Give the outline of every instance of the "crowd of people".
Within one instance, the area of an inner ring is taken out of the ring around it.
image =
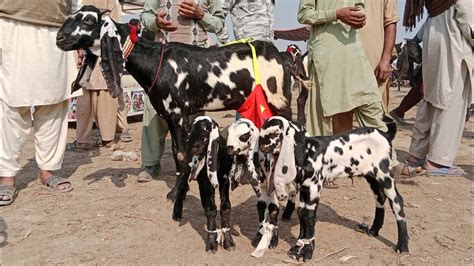
[[[72,182],[52,173],[60,169],[66,151],[86,150],[96,146],[108,147],[114,144],[117,129],[121,131],[119,141],[132,141],[128,129],[126,109],[122,97],[111,98],[99,67],[95,68],[88,83],[77,100],[77,124],[75,141],[67,145],[67,108],[73,66],[81,66],[84,52],[66,53],[55,47],[56,34],[63,21],[77,8],[77,2],[69,0],[19,0],[0,2],[0,44],[2,50],[0,98],[1,131],[0,154],[0,205],[10,205],[16,196],[15,178],[20,170],[20,153],[33,126],[38,177],[45,188],[59,193],[73,190]],[[299,23],[309,25],[311,33],[308,43],[309,58],[308,69],[314,89],[310,90],[306,111],[308,117],[306,127],[311,136],[326,136],[352,129],[354,115],[360,127],[374,127],[386,132],[387,126],[381,119],[388,114],[389,89],[387,81],[391,73],[391,59],[396,37],[396,25],[399,20],[396,0],[300,0],[297,15]],[[415,104],[423,97],[417,110],[408,159],[399,163],[394,150],[392,154],[391,169],[396,177],[413,175],[422,167],[429,176],[462,176],[466,172],[453,164],[461,141],[466,111],[472,102],[474,29],[473,18],[473,3],[469,0],[450,0],[441,2],[433,0],[407,0],[402,24],[410,29],[414,27],[426,8],[428,15],[423,30],[414,38],[423,44],[423,66],[417,77]],[[231,40],[225,26],[226,15],[231,18],[235,39],[250,38],[272,42],[275,0],[252,1],[244,0],[146,0],[139,20],[132,22],[143,29],[142,36],[160,42],[179,42],[208,48],[209,33],[215,34],[222,45]],[[138,182],[148,182],[157,177],[161,169],[160,162],[163,155],[168,127],[165,121],[157,115],[149,100],[145,96],[141,146],[142,171],[137,177]],[[117,0],[81,0],[82,5],[92,5],[109,10],[111,18],[120,21],[120,6]],[[405,107],[415,105],[407,103],[390,112],[397,122],[403,121]],[[100,132],[101,141],[94,143],[90,140],[94,121]],[[332,188],[337,188],[337,184],[326,184]],[[30,46],[34,37],[35,49]]]

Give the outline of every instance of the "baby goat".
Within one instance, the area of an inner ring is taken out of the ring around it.
[[[389,162],[391,155],[391,144],[396,132],[396,127],[394,123],[388,124],[388,132],[382,132],[373,128],[361,128],[328,137],[305,137],[303,132],[296,130],[293,123],[282,117],[275,116],[268,120],[261,129],[259,141],[259,148],[262,153],[273,157],[275,161],[274,179],[277,196],[281,199],[286,197],[285,185],[295,181],[300,185],[300,200],[298,212],[300,223],[300,233],[295,246],[290,249],[288,253],[290,257],[307,261],[312,258],[315,245],[314,230],[316,219],[316,210],[319,203],[321,190],[324,183],[329,181],[336,177],[345,177],[363,176],[369,184],[376,200],[376,207],[375,216],[372,227],[365,232],[372,236],[377,236],[383,224],[384,216],[384,204],[387,198],[397,221],[398,233],[398,242],[395,250],[402,252],[408,252],[408,235],[402,197],[395,186],[394,178],[390,175]]]
[[[228,131],[227,147],[228,151],[233,157],[233,163],[230,177],[233,190],[240,183],[247,183],[247,178],[253,185],[253,189],[257,188],[256,193],[258,197],[257,209],[259,218],[259,228],[251,244],[258,249],[252,255],[258,257],[262,256],[265,249],[269,247],[276,248],[278,244],[278,224],[277,220],[279,213],[279,209],[280,203],[276,196],[273,181],[271,169],[273,169],[271,156],[265,156],[258,151],[257,144],[259,136],[259,131],[250,120],[242,118],[231,125]],[[282,220],[290,220],[292,214],[295,208],[296,187],[295,184],[290,182],[284,186],[290,196],[286,201],[286,206],[282,216]],[[262,238],[265,234],[269,237],[268,241]],[[266,212],[268,209],[269,221],[266,218]]]
[[[226,140],[220,135],[217,122],[206,116],[198,116],[190,127],[189,135],[186,139],[187,145],[187,155],[186,161],[191,169],[188,181],[194,180],[198,180],[201,200],[207,219],[207,228],[206,251],[216,252],[218,245],[221,241],[226,250],[235,249],[235,244],[230,233],[230,220],[231,206],[229,198],[229,190],[230,184],[228,176],[232,165],[232,157],[227,153],[226,144]],[[215,201],[215,188],[212,184],[213,180],[217,181],[219,185],[220,201],[221,229],[216,229],[216,219],[217,211]]]
[[[252,54],[249,44],[237,44],[216,48],[202,48],[181,43],[172,43],[163,44],[149,41],[132,34],[129,25],[114,22],[106,13],[93,6],[84,6],[67,19],[57,33],[57,46],[65,51],[83,49],[87,51],[85,61],[73,87],[78,88],[87,81],[98,57],[102,59],[101,66],[107,85],[113,96],[121,94],[120,78],[124,67],[144,89],[157,113],[167,121],[172,138],[172,148],[177,170],[177,184],[166,197],[183,201],[185,194],[176,195],[177,186],[185,184],[181,177],[189,176],[189,168],[184,161],[185,144],[184,139],[187,134],[188,116],[199,111],[215,111],[236,109],[240,107],[256,85],[253,71]],[[291,118],[291,71],[275,46],[268,42],[256,41],[252,43],[256,50],[261,71],[261,82],[271,110],[275,114]],[[181,211],[175,208],[173,215],[174,220],[181,218]]]

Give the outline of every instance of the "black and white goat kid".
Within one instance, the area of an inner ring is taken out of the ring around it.
[[[124,67],[144,89],[157,113],[167,121],[172,138],[172,148],[178,176],[188,176],[189,168],[184,161],[185,146],[184,139],[187,133],[188,116],[199,111],[214,111],[236,109],[240,107],[255,86],[251,50],[248,44],[237,44],[216,48],[203,48],[180,43],[170,43],[164,44],[152,42],[141,38],[133,46],[129,45],[131,38],[129,25],[114,22],[107,14],[92,6],[84,6],[68,18],[57,33],[57,46],[66,51],[80,49],[85,49],[87,53],[84,63],[73,86],[75,90],[87,81],[99,55],[101,59],[101,67],[112,97],[121,94],[120,78]],[[275,114],[291,118],[291,73],[275,46],[267,42],[256,41],[252,43],[256,50],[261,71],[261,81],[270,107]],[[178,177],[176,185],[167,196],[171,199],[183,200],[185,194],[177,195],[177,186],[186,184]],[[181,210],[174,209],[173,219],[181,219]]]
[[[186,139],[187,147],[187,155],[186,161],[191,169],[188,181],[194,180],[198,181],[201,200],[207,219],[207,228],[206,251],[216,252],[219,243],[222,243],[223,247],[228,250],[235,248],[235,244],[232,238],[230,230],[230,222],[231,206],[229,198],[229,187],[230,189],[229,175],[232,165],[232,160],[226,149],[226,141],[219,132],[218,124],[213,120],[206,116],[198,116],[190,127],[189,134]],[[215,192],[216,184],[218,184],[220,199],[221,228],[217,230],[216,223],[217,210],[215,202]]]
[[[305,137],[303,133],[296,130],[292,123],[282,117],[275,116],[268,120],[262,127],[259,140],[259,148],[262,153],[273,156],[276,161],[274,172],[275,185],[277,196],[284,197],[286,192],[282,189],[285,184],[295,181],[300,185],[300,199],[298,213],[300,224],[300,231],[296,245],[290,249],[288,253],[290,257],[307,261],[312,258],[315,245],[314,236],[315,232],[316,212],[320,199],[320,194],[324,183],[336,177],[348,177],[361,176],[365,178],[373,192],[376,202],[375,217],[371,228],[366,230],[366,233],[372,236],[377,236],[383,224],[384,216],[384,204],[387,198],[397,221],[398,233],[398,242],[395,250],[402,252],[408,252],[408,235],[402,197],[396,189],[394,179],[390,174],[389,163],[391,156],[391,143],[397,130],[394,122],[387,124],[389,129],[387,133],[371,128],[361,128],[328,137]]]
[[[289,196],[279,201],[275,193],[272,171],[274,162],[271,156],[265,156],[258,151],[258,145],[259,131],[253,123],[247,119],[241,118],[230,126],[228,130],[227,147],[229,153],[233,158],[233,163],[230,178],[233,190],[240,183],[254,183],[253,188],[257,188],[256,193],[258,197],[257,209],[259,218],[259,228],[251,244],[257,249],[251,255],[258,257],[262,256],[266,248],[276,248],[278,244],[278,217],[281,203],[286,205],[285,210],[282,215],[282,220],[290,220],[292,214],[295,208],[296,184],[292,182],[285,185],[285,190]],[[267,209],[269,218],[267,220]]]

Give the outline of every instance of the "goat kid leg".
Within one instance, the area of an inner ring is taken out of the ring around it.
[[[379,235],[379,232],[383,225],[385,213],[384,204],[386,200],[386,197],[381,186],[374,176],[368,175],[370,176],[365,176],[366,181],[369,183],[370,187],[374,194],[375,203],[376,207],[374,220],[372,225],[369,229],[367,225],[363,224],[359,224],[357,230],[361,231],[365,233],[370,236],[374,236],[375,237]]]
[[[229,197],[230,181],[227,179],[222,178],[219,183],[220,196],[221,202],[220,208],[221,220],[221,228],[223,231],[224,238],[223,241],[223,245],[224,249],[229,250],[235,250],[235,243],[233,239],[232,239],[230,219],[231,213],[231,205]]]
[[[270,240],[269,248],[272,249],[276,248],[278,245],[279,240],[278,237],[278,221],[277,221],[279,213],[279,203],[276,196],[276,192],[274,191],[273,191],[270,196],[270,201],[268,205],[268,209],[270,221],[270,224],[273,225],[272,236]]]
[[[306,124],[305,107],[308,96],[309,95],[308,88],[305,87],[304,84],[301,84],[301,90],[299,95],[297,99],[297,121],[303,125],[307,125]]]
[[[206,247],[206,251],[214,253],[218,250],[218,233],[216,229],[216,224],[217,208],[215,204],[215,191],[204,172],[203,174],[199,174],[198,179],[201,202],[203,208],[207,219],[207,232]]]
[[[287,185],[287,188],[289,197],[284,211],[282,215],[282,220],[287,221],[288,221],[291,219],[292,213],[293,213],[295,209],[296,191],[296,186],[293,182],[292,184]]]
[[[255,249],[257,247],[263,235],[261,231],[265,223],[265,215],[267,207],[267,204],[265,199],[266,197],[266,193],[262,193],[258,200],[257,205],[257,210],[259,218],[259,229],[258,229],[256,234],[252,241],[252,245]]]
[[[384,190],[385,194],[389,200],[389,203],[393,213],[395,216],[397,222],[398,236],[398,240],[396,248],[396,251],[400,253],[409,252],[408,245],[408,241],[409,237],[408,236],[407,225],[405,216],[403,203],[403,199],[396,188],[394,180],[391,176],[386,176],[383,183],[384,185]]]
[[[318,183],[323,184],[322,180],[313,181],[309,178],[307,178],[301,187],[300,192],[300,206],[298,212],[300,220],[300,235],[295,246],[290,249],[288,253],[290,257],[299,261],[302,257],[304,262],[308,261],[312,258],[315,246],[315,241],[314,237],[315,233],[316,211],[319,204],[321,185],[318,186]]]

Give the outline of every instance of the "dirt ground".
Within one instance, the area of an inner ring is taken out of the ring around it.
[[[23,264],[237,264],[241,265],[290,263],[286,253],[296,240],[299,227],[296,212],[289,222],[279,221],[280,244],[276,249],[267,251],[262,258],[254,258],[249,255],[253,250],[250,243],[258,227],[256,207],[256,197],[249,186],[242,186],[231,192],[232,222],[240,236],[234,236],[236,250],[228,252],[221,248],[216,254],[209,254],[204,251],[205,217],[200,202],[197,183],[193,183],[186,199],[183,219],[178,223],[171,219],[172,203],[164,199],[174,182],[175,167],[168,148],[162,162],[163,170],[158,180],[143,184],[135,181],[140,169],[140,161],[130,162],[110,161],[111,151],[103,148],[85,152],[67,151],[64,161],[64,168],[56,173],[69,179],[74,184],[74,191],[64,194],[55,194],[42,189],[36,179],[36,165],[34,159],[34,140],[31,135],[20,159],[24,167],[17,179],[21,191],[13,205],[0,208],[0,239],[6,240],[0,250],[0,265]],[[387,209],[384,227],[377,238],[371,238],[353,230],[358,222],[371,223],[374,215],[374,201],[368,185],[361,179],[356,179],[353,185],[350,180],[337,180],[341,187],[334,190],[327,189],[323,191],[317,219],[316,232],[316,248],[312,263],[337,264],[474,264],[473,223],[474,169],[473,165],[474,129],[472,120],[466,127],[456,163],[467,171],[467,176],[458,178],[421,176],[398,182],[398,188],[405,200],[410,240],[410,254],[397,255],[394,251],[397,235],[395,220],[387,204]],[[400,159],[406,158],[411,135],[411,127],[400,127],[394,143]],[[123,151],[140,151],[141,122],[131,122],[132,143],[118,143]],[[223,127],[233,122],[232,112],[211,113]],[[392,107],[398,104],[409,89],[404,88],[399,92],[392,87]],[[68,139],[72,142],[76,132],[71,128]],[[413,109],[407,117],[412,123],[415,113]],[[349,255],[355,256],[345,262],[340,259]]]

